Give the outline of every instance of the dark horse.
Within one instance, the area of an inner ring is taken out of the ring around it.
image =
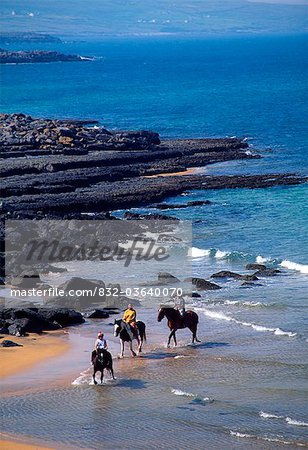
[[[197,342],[201,342],[197,338],[196,334],[197,332],[198,319],[198,315],[194,312],[190,310],[186,311],[183,318],[179,311],[173,308],[169,308],[165,307],[166,308],[160,308],[157,319],[159,323],[166,316],[168,323],[168,327],[170,328],[171,332],[169,336],[167,346],[170,347],[170,341],[173,336],[175,346],[177,345],[176,336],[176,332],[178,329],[189,328],[192,333],[192,343]]]
[[[124,348],[125,342],[129,342],[131,352],[132,356],[136,356],[136,352],[133,350],[131,337],[129,335],[126,329],[126,324],[122,319],[114,320],[114,336],[118,337],[119,335],[121,347],[120,357],[124,357]],[[138,353],[142,352],[142,346],[144,341],[146,341],[146,332],[145,334],[146,325],[141,321],[137,321],[136,323],[138,330],[138,337],[133,328],[132,327],[132,332],[134,336],[133,340],[134,339],[138,340],[139,338],[139,343],[137,351]]]
[[[103,381],[104,369],[108,369],[112,376],[113,381],[114,380],[115,380],[113,369],[113,363],[111,353],[106,350],[101,350],[97,356],[95,350],[92,354],[93,372],[93,381],[96,386],[97,382],[95,378],[96,372],[100,371],[101,373],[101,383],[103,383]]]

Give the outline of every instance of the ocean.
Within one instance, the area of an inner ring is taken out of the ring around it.
[[[224,289],[205,293],[193,304],[200,318],[199,333],[203,343],[192,347],[186,345],[190,337],[188,332],[178,332],[179,349],[166,351],[167,326],[156,323],[157,305],[145,303],[139,314],[146,318],[149,340],[144,359],[116,361],[118,383],[95,388],[89,385],[91,374],[87,371],[91,341],[99,325],[90,322],[69,332],[71,341],[81,343],[83,351],[76,359],[66,385],[43,389],[42,381],[40,389],[5,396],[2,403],[4,410],[2,429],[87,448],[190,448],[214,449],[253,448],[271,449],[307,447],[307,295],[308,289],[307,185],[263,189],[248,189],[191,191],[183,195],[167,199],[168,203],[185,203],[191,200],[210,200],[212,204],[164,212],[170,215],[193,221],[193,240],[192,263],[195,276],[208,279],[215,271],[228,270],[247,274],[246,263],[258,262],[282,270],[276,277],[260,277],[256,287],[242,286],[239,280],[216,280]],[[40,117],[95,119],[110,129],[154,129],[165,138],[245,136],[252,150],[262,154],[262,159],[220,163],[201,169],[206,174],[245,174],[294,172],[307,175],[307,35],[291,35],[200,37],[121,37],[52,45],[53,50],[95,56],[94,62],[10,65],[1,68],[1,112],[22,112]],[[154,212],[154,208],[135,208],[137,212]],[[92,278],[104,277],[98,270]],[[99,323],[108,331],[108,321]],[[21,376],[12,379],[21,384]],[[60,377],[60,367],[54,376]],[[52,48],[45,44],[39,48]],[[45,412],[38,417],[38,410]]]

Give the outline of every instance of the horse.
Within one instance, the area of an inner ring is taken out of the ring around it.
[[[120,358],[124,357],[124,348],[125,342],[129,342],[131,352],[132,356],[137,356],[133,349],[132,344],[132,340],[126,328],[126,323],[122,319],[114,320],[114,336],[120,338],[121,349]],[[135,330],[131,328],[133,335],[133,339],[139,340],[139,345],[137,351],[138,353],[142,352],[142,346],[144,341],[146,341],[146,335],[145,331],[146,325],[141,321],[137,321],[136,324],[138,331],[138,335],[136,335]]]
[[[157,319],[159,323],[166,316],[168,326],[171,331],[170,336],[169,334],[167,346],[169,349],[171,339],[173,336],[175,346],[177,345],[176,336],[176,332],[178,329],[189,328],[192,333],[192,343],[197,342],[202,342],[197,339],[196,332],[197,334],[198,315],[194,311],[188,310],[185,313],[183,318],[180,313],[177,309],[169,307],[159,308],[159,310]]]
[[[108,369],[112,376],[113,381],[114,380],[115,380],[113,368],[113,363],[111,354],[106,350],[99,351],[98,355],[97,356],[95,350],[92,354],[93,372],[93,381],[96,386],[97,382],[95,378],[96,372],[100,371],[101,373],[101,385],[103,382],[104,369]]]

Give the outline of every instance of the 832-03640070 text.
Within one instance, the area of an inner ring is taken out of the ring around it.
[[[34,288],[28,289],[10,289],[10,297],[41,297],[45,296],[54,297],[111,297],[124,295],[128,297],[134,296],[141,297],[161,297],[180,296],[184,294],[182,288],[168,287],[128,287],[124,289],[120,289],[119,287],[96,287],[93,289],[88,289],[66,290],[52,287],[47,289],[38,289]]]

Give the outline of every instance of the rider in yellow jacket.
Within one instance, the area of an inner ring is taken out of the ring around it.
[[[136,322],[136,312],[134,308],[133,308],[131,304],[129,304],[127,309],[124,312],[123,317],[123,321],[124,321],[126,325],[126,329],[132,341],[133,339],[133,334],[130,327],[132,327],[135,331],[136,337],[139,345],[139,343],[138,328]]]

